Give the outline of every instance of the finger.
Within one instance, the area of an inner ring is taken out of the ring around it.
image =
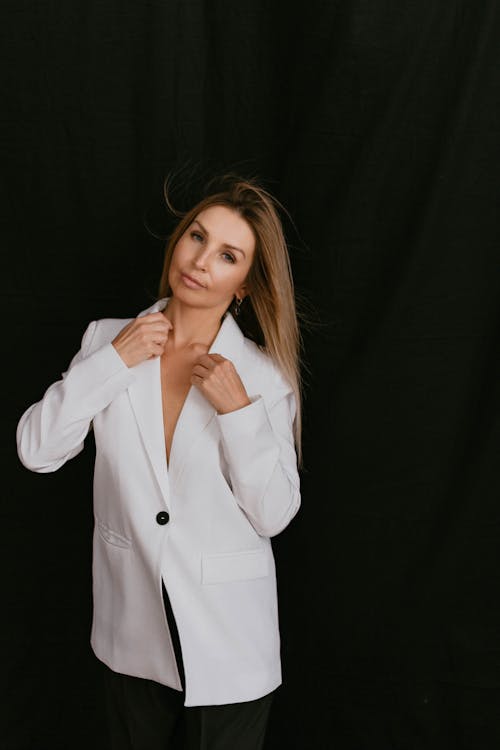
[[[164,346],[162,345],[155,345],[153,348],[152,352],[150,353],[148,358],[151,359],[155,358],[162,355],[164,350]]]
[[[205,353],[198,357],[195,361],[195,363],[203,366],[210,370],[214,368],[217,362],[211,358],[213,357],[209,354]]]
[[[212,363],[212,367],[218,367],[224,370],[231,369],[233,365],[232,361],[226,358],[219,354],[214,353],[209,355],[210,359]]]
[[[203,385],[204,379],[195,374],[192,374],[190,378],[190,383],[193,385],[198,386],[198,387]]]
[[[195,365],[192,370],[192,375],[196,375],[197,376],[201,379],[205,379],[208,374],[209,374],[209,370],[201,365]]]
[[[171,330],[157,323],[156,324],[142,325],[136,329],[136,335],[144,341],[146,342],[150,340],[167,341],[170,331]]]
[[[163,353],[165,346],[166,341],[160,341],[162,340],[158,341],[153,341],[152,344],[153,351],[160,353]]]
[[[162,314],[160,313],[150,313],[146,315],[140,315],[136,317],[135,321],[141,323],[141,322],[146,323],[152,322],[152,321],[161,319],[158,317]]]
[[[172,323],[166,316],[161,313],[160,313],[162,321],[162,322],[166,324],[169,329],[171,329],[173,328],[173,324]]]
[[[171,330],[173,327],[169,320],[164,319],[144,320],[139,322],[138,326],[148,329],[152,329]]]
[[[171,321],[164,316],[162,316],[162,320],[161,322],[166,325],[169,330],[173,329],[173,325]]]
[[[159,326],[161,327],[157,327],[150,329],[152,330],[147,330],[148,335],[152,336],[153,337],[161,337],[167,340],[170,332],[170,329],[164,329],[166,328]]]
[[[152,313],[144,316],[142,316],[136,319],[139,323],[143,323],[146,325],[160,325],[169,329],[173,329],[173,325],[170,320],[165,317],[162,313]]]
[[[161,347],[162,352],[165,348],[165,344],[167,343],[167,339],[165,338],[155,338],[151,343],[153,347]]]

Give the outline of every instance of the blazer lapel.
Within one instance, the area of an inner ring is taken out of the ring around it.
[[[216,414],[215,409],[197,387],[191,386],[179,416],[173,436],[169,460],[169,474],[172,485],[176,485],[180,480],[188,458],[197,440]],[[217,353],[232,361],[237,369],[244,338],[242,332],[229,312],[227,312],[217,335],[209,349],[209,353]]]
[[[170,499],[170,492],[167,467],[163,423],[160,370],[160,361],[158,357],[152,360],[147,360],[138,365],[134,369],[135,380],[127,389],[146,453],[150,461],[167,507],[169,509]],[[163,298],[139,313],[138,317],[163,310],[167,303],[167,299]]]
[[[143,441],[144,447],[150,461],[167,506],[170,505],[170,488],[178,482],[185,467],[187,459],[196,441],[215,415],[216,410],[195,386],[191,386],[179,415],[173,436],[168,467],[166,456],[163,420],[160,368],[160,358],[142,362],[134,368],[135,380],[128,388],[129,397]],[[244,337],[233,317],[228,311],[210,348],[208,353],[218,353],[232,361],[237,369],[239,363]],[[166,306],[168,299],[162,299],[139,315],[162,310]]]
[[[164,434],[162,408],[160,370],[160,361],[158,357],[152,360],[146,360],[134,368],[135,380],[128,388],[128,393],[141,435],[146,453],[150,461],[167,506],[169,508],[169,481],[168,477]]]

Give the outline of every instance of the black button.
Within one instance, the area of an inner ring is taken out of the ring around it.
[[[157,514],[156,519],[157,523],[161,525],[165,525],[169,520],[169,513],[165,511],[162,511]]]

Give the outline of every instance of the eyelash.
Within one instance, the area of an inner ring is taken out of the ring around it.
[[[200,240],[203,241],[203,235],[198,232],[194,231],[191,232],[191,237],[196,240]],[[228,259],[229,257],[229,262],[234,264],[236,261],[235,257],[230,253],[228,252],[223,252],[222,255],[227,257]]]

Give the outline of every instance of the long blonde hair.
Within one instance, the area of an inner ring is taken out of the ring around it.
[[[164,261],[159,287],[159,298],[169,297],[171,293],[168,278],[173,251],[178,241],[200,212],[212,206],[219,205],[232,209],[248,222],[255,236],[255,252],[252,264],[246,280],[248,291],[235,318],[244,335],[253,340],[268,353],[292,388],[295,396],[297,409],[294,424],[294,433],[299,465],[302,457],[301,444],[301,390],[300,359],[301,339],[297,316],[293,281],[288,250],[278,209],[282,207],[273,196],[253,180],[246,180],[234,175],[226,175],[217,179],[217,188],[185,213],[174,210],[168,194],[168,178],[163,187],[168,208],[181,219],[170,236],[166,246]]]

